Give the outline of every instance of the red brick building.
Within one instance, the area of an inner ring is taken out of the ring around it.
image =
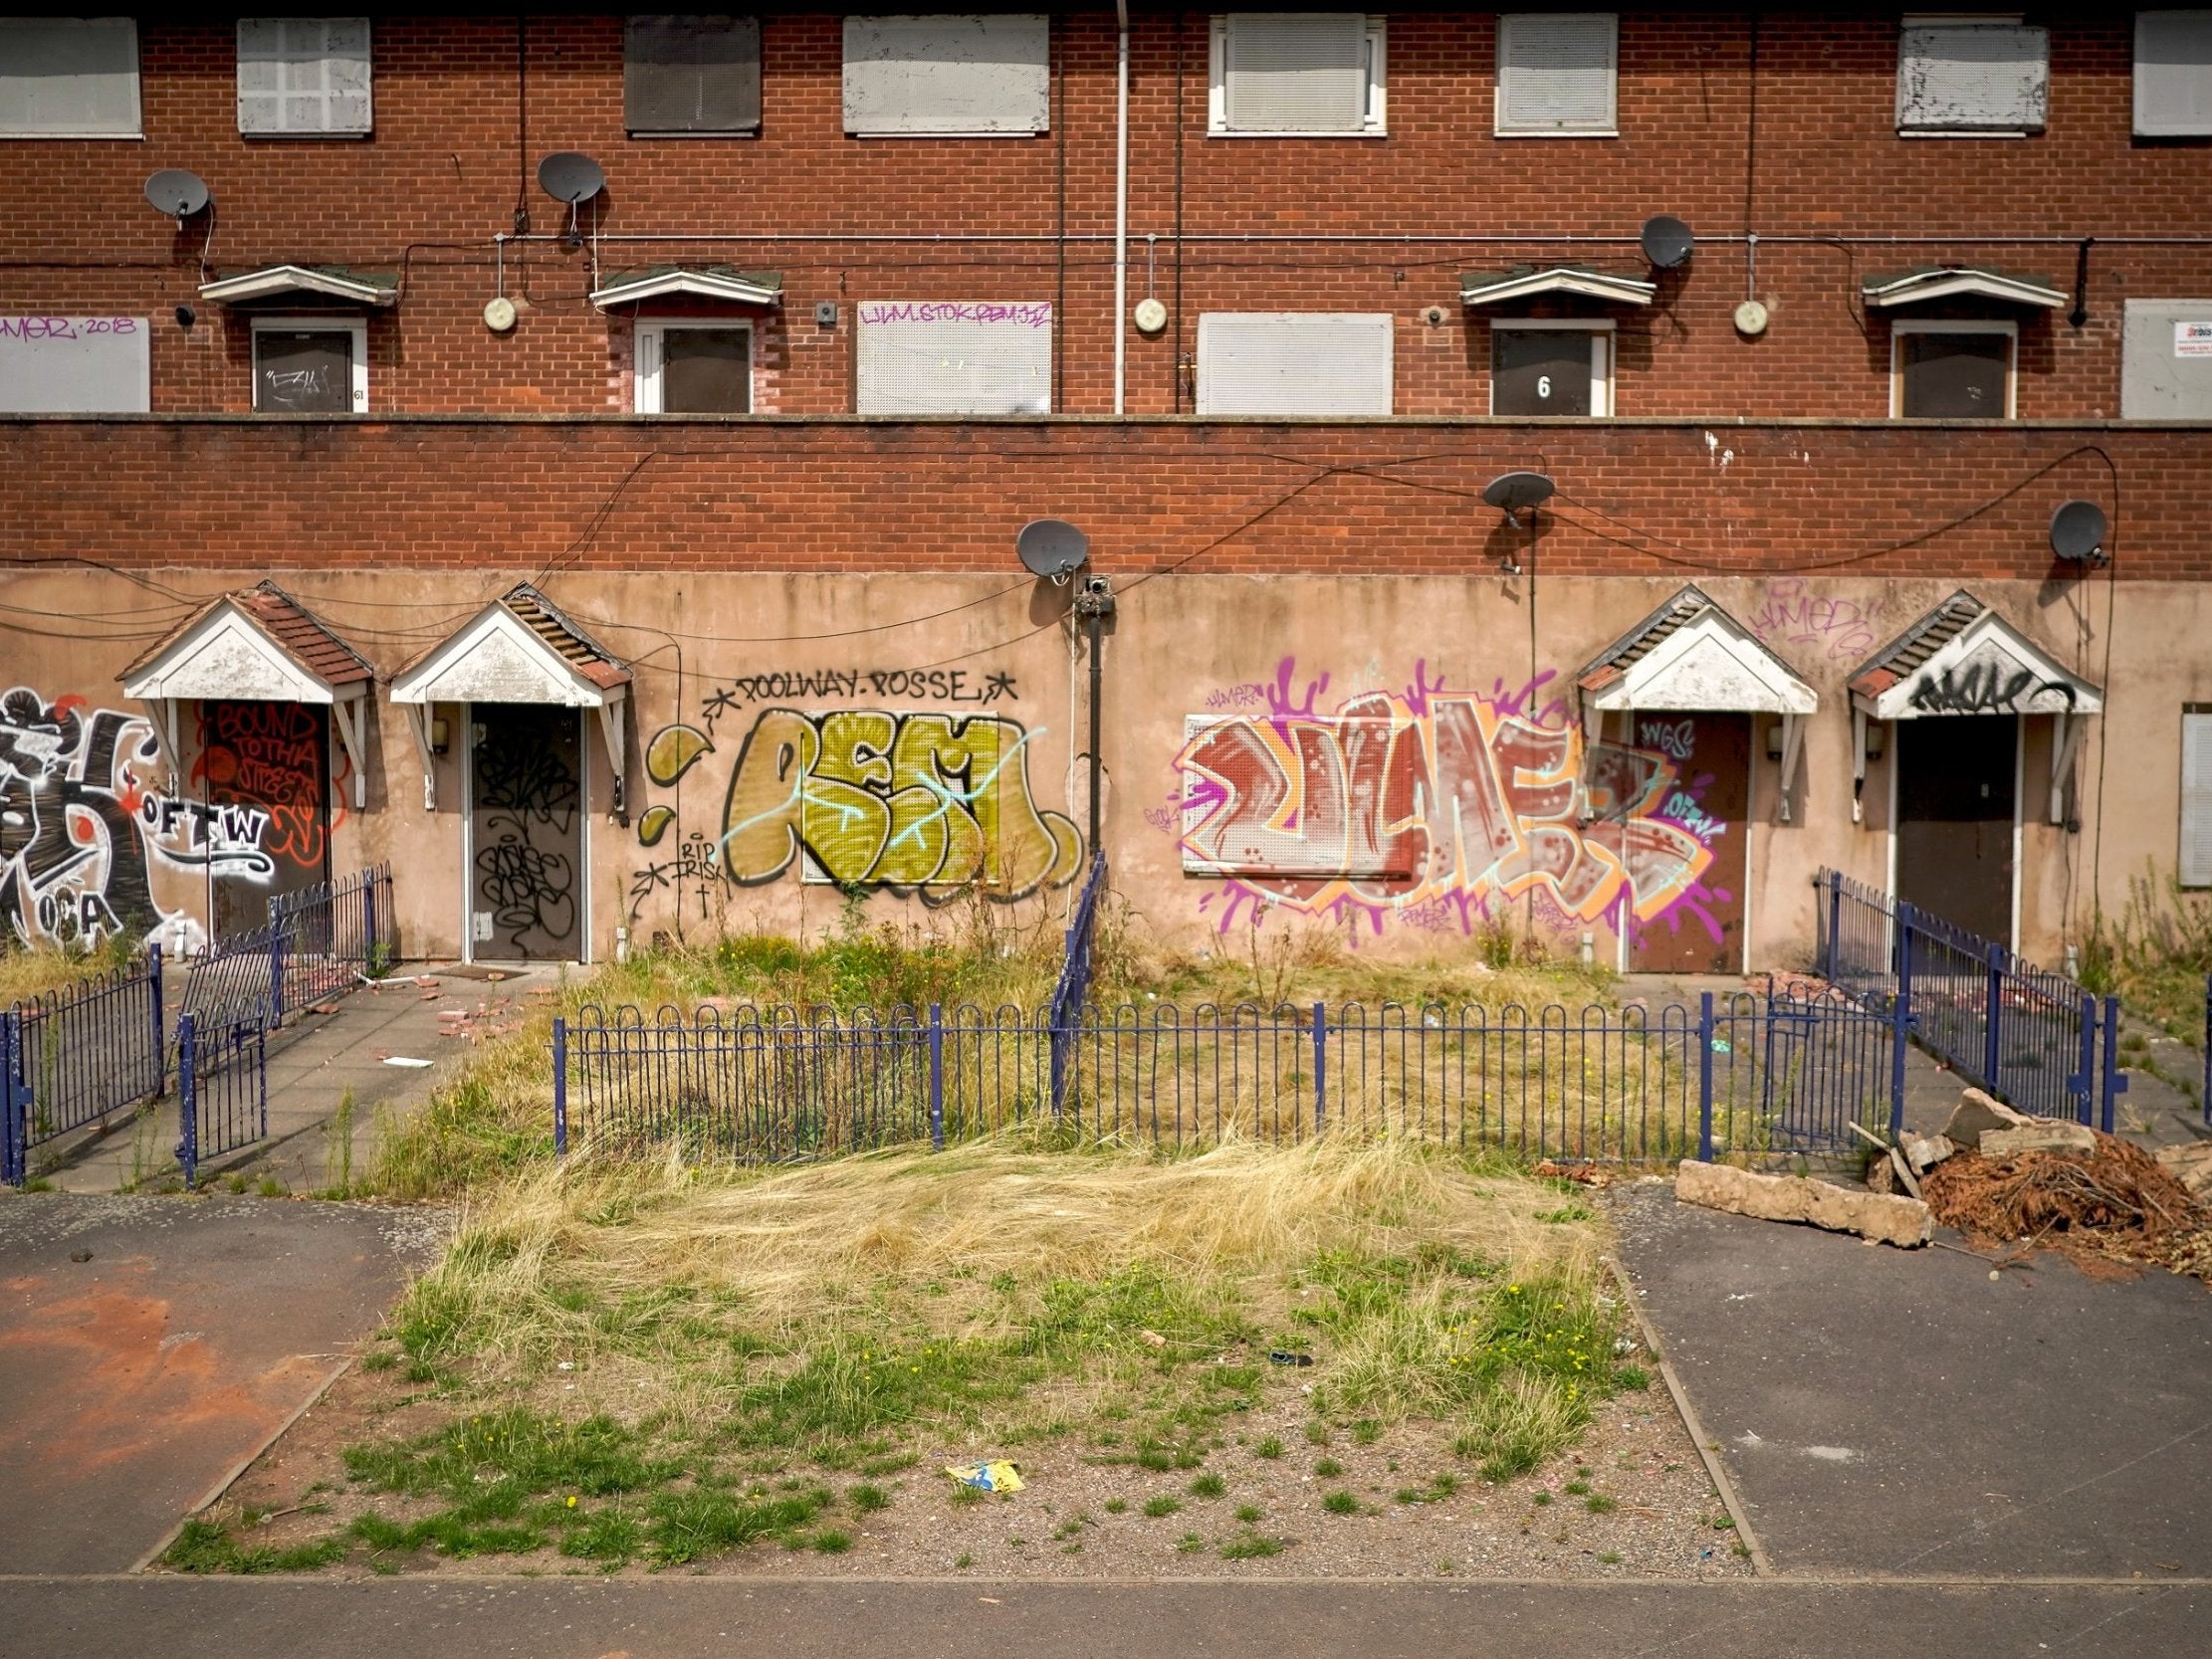
[[[410,951],[598,956],[630,934],[762,921],[812,927],[855,885],[935,904],[973,889],[1055,904],[1083,855],[1087,666],[1065,588],[1023,572],[1013,542],[1029,519],[1073,521],[1120,599],[1107,653],[1104,835],[1120,888],[1161,930],[1203,933],[1301,917],[1368,941],[1445,942],[1490,915],[1637,966],[1786,964],[1810,943],[1809,873],[1832,864],[2054,956],[2147,868],[2212,885],[2212,655],[2204,631],[2212,335],[2212,17],[2184,11],[1975,16],[1661,8],[1617,11],[1051,14],[0,19],[0,436],[9,475],[0,720],[0,910],[18,934],[159,929],[184,941],[252,915],[262,892],[390,855]],[[1549,478],[1550,500],[1509,521],[1482,494],[1515,470]]]

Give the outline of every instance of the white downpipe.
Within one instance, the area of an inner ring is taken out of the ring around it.
[[[1130,32],[1127,0],[1117,0],[1118,45],[1117,58],[1116,211],[1114,318],[1114,378],[1113,413],[1118,416],[1125,414],[1129,165],[1129,84]]]

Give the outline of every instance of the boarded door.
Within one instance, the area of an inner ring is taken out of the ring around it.
[[[1632,928],[1629,964],[1637,971],[1738,973],[1743,965],[1752,722],[1748,715],[1735,713],[1638,714],[1635,746],[1664,755],[1676,775],[1655,814],[1696,837],[1714,855],[1698,886],[1659,919]]]
[[[477,705],[473,707],[471,786],[472,881],[471,912],[473,954],[480,959],[581,959],[582,790],[580,724],[576,710],[529,705]]]
[[[2014,716],[1916,718],[1896,725],[1897,803],[1896,890],[1899,897],[1933,915],[1999,942],[2011,943],[2017,722]]]
[[[196,834],[210,874],[212,927],[218,940],[266,924],[269,898],[326,882],[330,875],[331,798],[329,710],[321,706],[286,702],[207,700],[199,705],[199,748],[192,772],[203,810]]]

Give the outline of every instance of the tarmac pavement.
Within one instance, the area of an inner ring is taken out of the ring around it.
[[[2095,1282],[2066,1260],[2044,1253],[2033,1270],[2007,1269],[1993,1282],[1988,1262],[1949,1250],[1872,1247],[1855,1238],[1676,1205],[1668,1182],[1635,1182],[1614,1189],[1623,1263],[1776,1571],[1790,1573],[1987,1577],[2074,1575],[2139,1581],[2212,1576],[2212,1295],[2202,1283],[2154,1269],[2129,1282]],[[2212,1623],[2192,1651],[2212,1655]]]
[[[1186,1581],[1117,1583],[762,1581],[672,1574],[658,1579],[186,1579],[181,1577],[0,1581],[0,1655],[76,1659],[158,1652],[165,1659],[980,1659],[986,1655],[1118,1659],[2202,1659],[2212,1621],[2212,1588],[2206,1585],[1709,1583]]]
[[[437,1211],[240,1198],[96,1197],[34,1193],[0,1199],[0,1569],[12,1572],[98,1572],[130,1568],[315,1396],[442,1241],[444,1217]],[[0,1655],[40,1650],[18,1647],[0,1620]]]

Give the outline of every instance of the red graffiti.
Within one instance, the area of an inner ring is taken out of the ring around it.
[[[342,817],[342,806],[327,807],[325,789],[325,726],[323,717],[312,707],[296,703],[211,701],[200,704],[199,752],[191,771],[191,781],[205,786],[212,801],[260,806],[271,815],[264,851],[271,857],[309,870],[320,870],[326,861],[329,832]]]

